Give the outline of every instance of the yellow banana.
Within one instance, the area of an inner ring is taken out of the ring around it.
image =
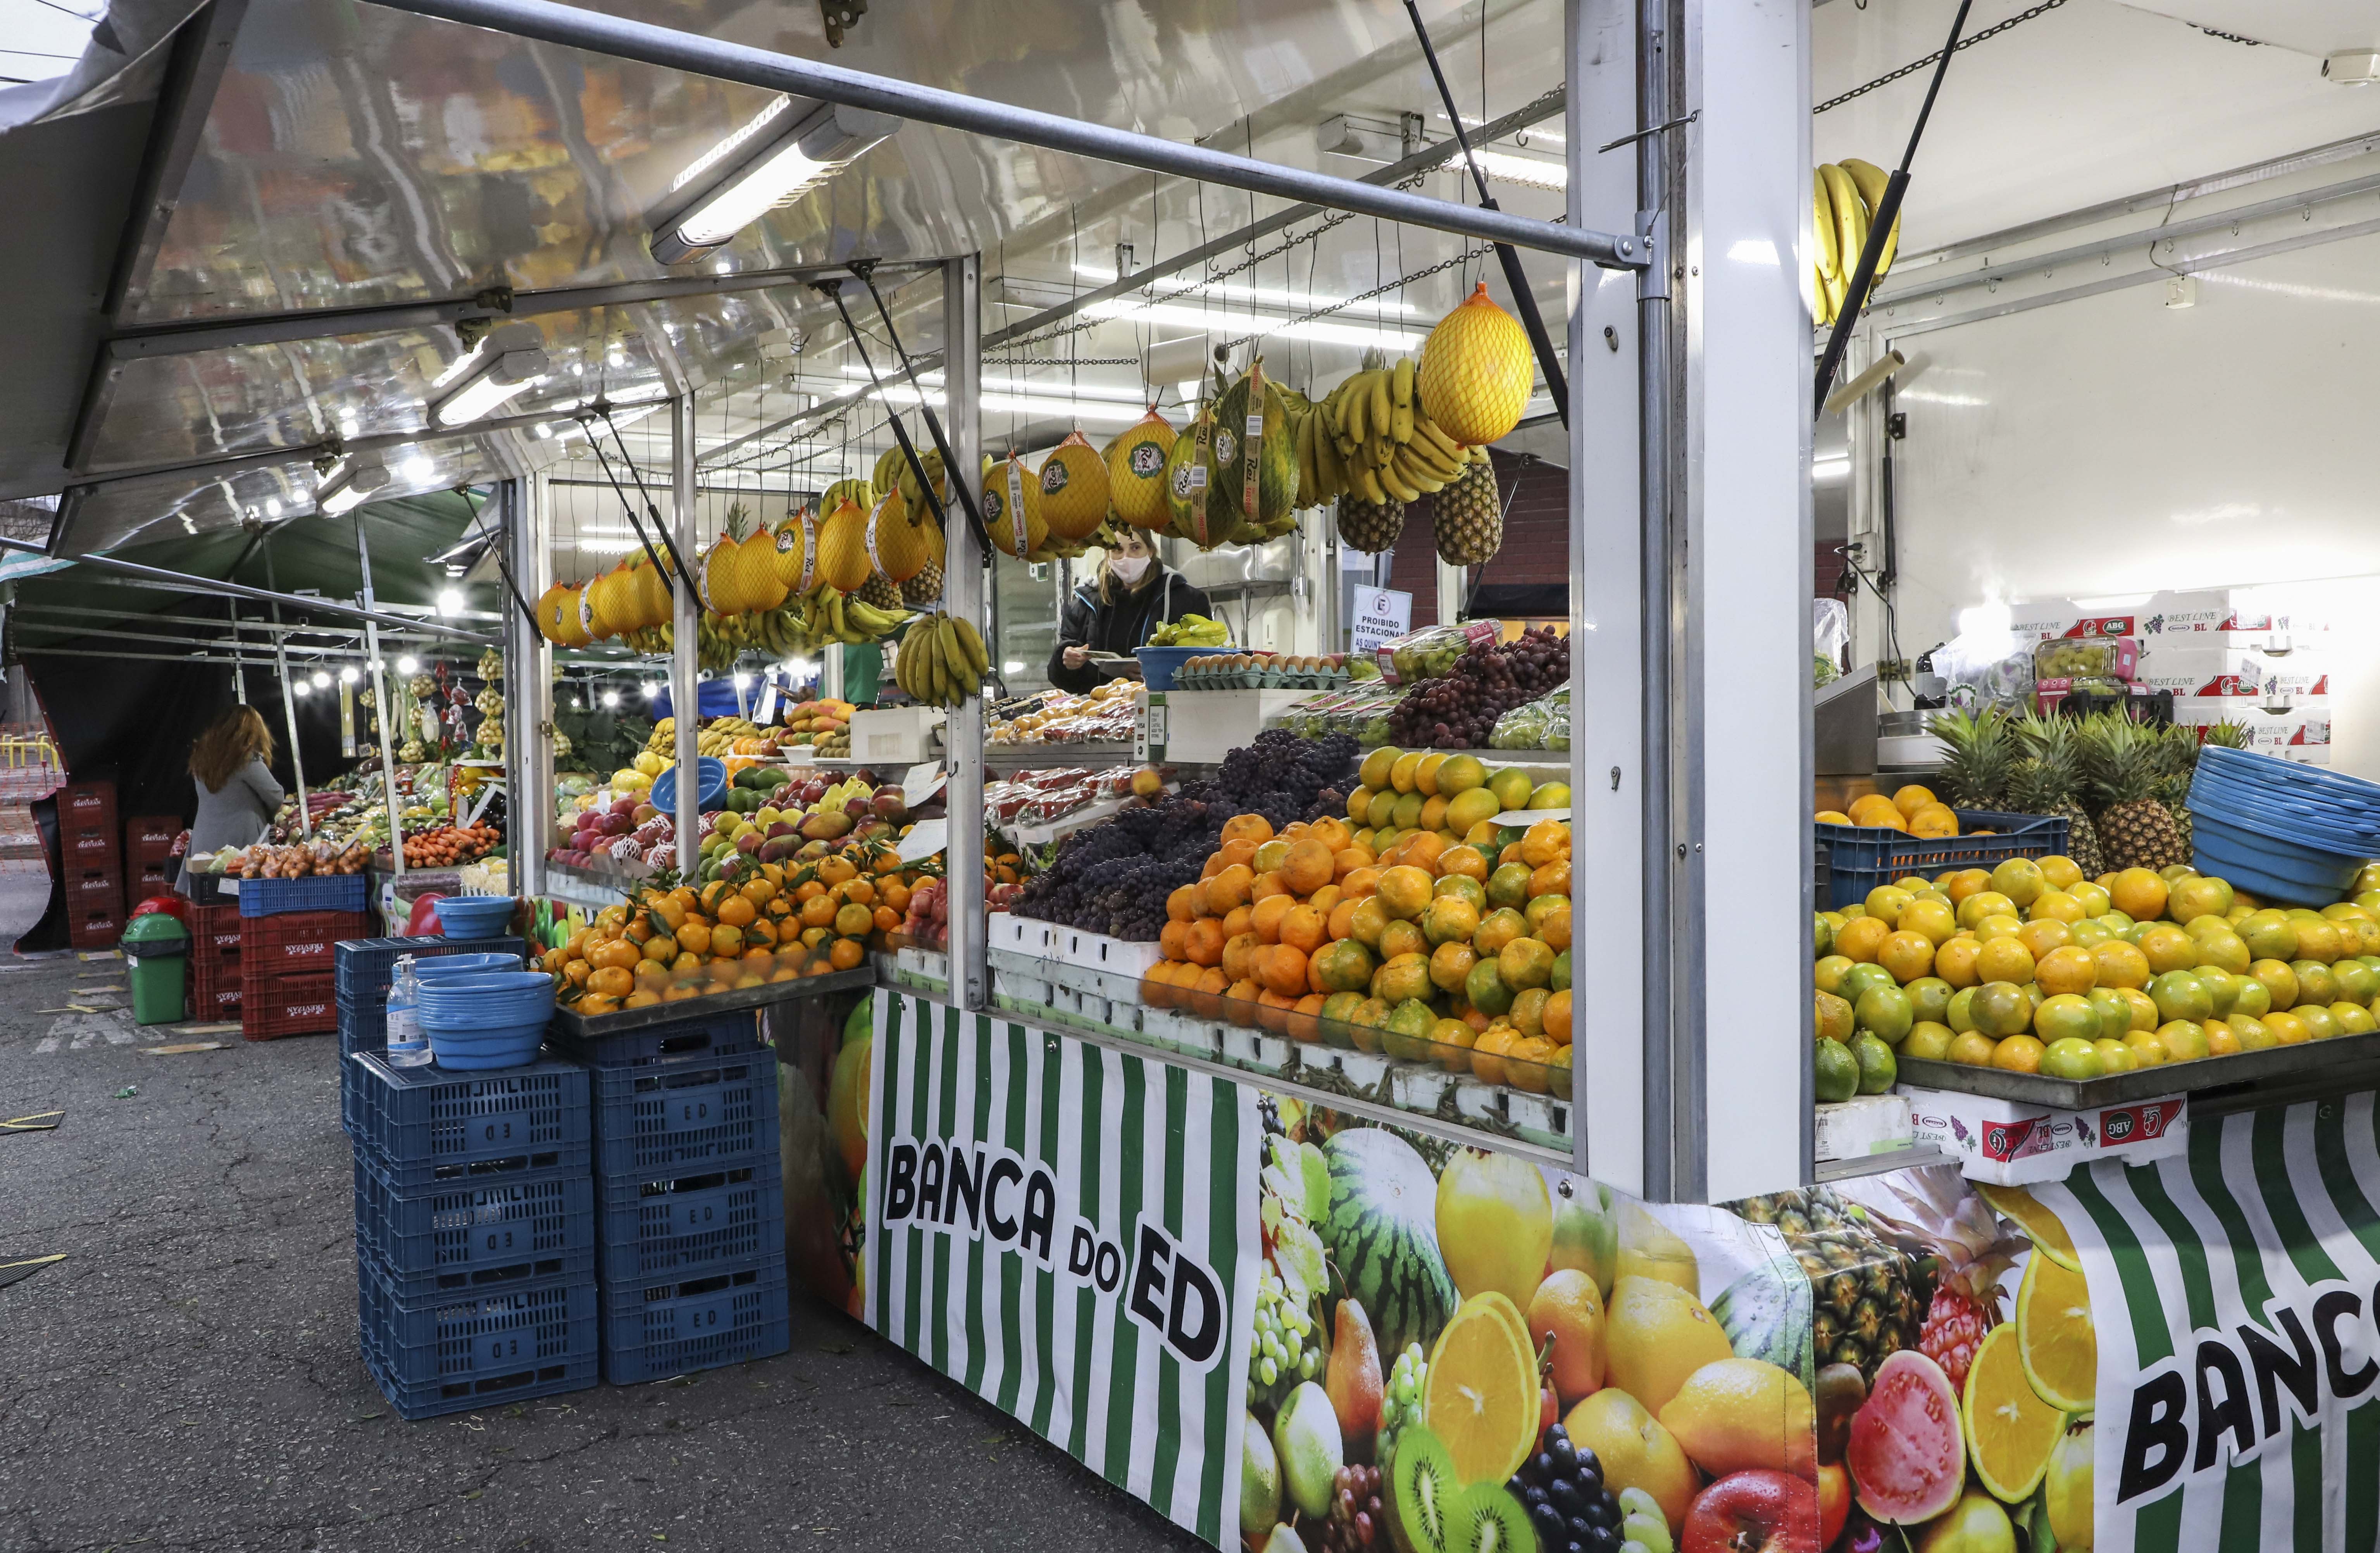
[[[975,675],[979,676],[988,673],[990,661],[987,645],[971,621],[962,618],[957,621],[957,633]]]
[[[1388,432],[1392,416],[1392,402],[1389,371],[1376,370],[1370,374],[1367,425],[1376,434],[1384,435]]]
[[[1816,242],[1813,259],[1821,276],[1840,273],[1842,267],[1839,233],[1824,167],[1813,170],[1814,236]]]
[[[1388,499],[1368,464],[1356,463],[1347,466],[1350,488],[1360,499],[1377,506]]]
[[[1427,441],[1450,459],[1458,465],[1464,461],[1466,455],[1463,445],[1453,439],[1426,417],[1417,417],[1415,423],[1416,441]]]
[[[1392,368],[1390,385],[1392,407],[1410,411],[1414,406],[1415,363],[1411,357],[1400,357]]]
[[[1852,181],[1865,207],[1871,227],[1886,191],[1889,176],[1883,168],[1861,159],[1850,158],[1839,164]],[[1897,212],[1894,224],[1882,247],[1875,277],[1880,280],[1888,270],[1896,254],[1900,220]]]
[[[1846,284],[1855,270],[1865,241],[1867,228],[1866,209],[1850,175],[1838,164],[1828,164],[1820,168],[1835,219],[1840,255],[1837,268]]]
[[[1417,488],[1399,478],[1393,458],[1390,463],[1379,467],[1377,472],[1378,481],[1384,491],[1398,501],[1409,503],[1418,500],[1421,493]]]

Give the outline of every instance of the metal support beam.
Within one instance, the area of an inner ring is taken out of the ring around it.
[[[354,455],[579,420],[577,411],[546,411],[487,419],[452,427],[425,427],[420,430],[385,433],[216,457],[94,473],[67,488],[70,498],[107,485],[185,473],[210,479],[251,469],[310,463],[318,457],[340,454]],[[54,535],[54,544],[64,542],[72,524],[61,521]]]
[[[153,567],[104,555],[91,554],[72,558],[76,564],[183,588],[199,594],[248,600],[363,620],[412,632],[426,631],[441,637],[492,646],[495,639],[479,633],[405,618],[321,598],[289,594]],[[0,548],[38,554],[46,553],[39,545],[0,535]]]
[[[508,778],[508,818],[512,893],[528,898],[544,893],[546,855],[553,843],[554,755],[551,738],[552,695],[551,647],[531,623],[509,612],[504,628]],[[543,477],[534,475],[504,482],[499,489],[504,533],[515,581],[533,597],[541,597],[551,579],[549,495]]]
[[[403,806],[397,791],[388,710],[390,706],[376,624],[368,613],[365,621],[368,668],[374,695],[381,770],[383,779],[383,798],[388,819],[393,879],[400,885],[407,870],[403,844]],[[373,588],[368,538],[359,509],[353,516],[359,565],[362,603],[367,612],[373,607]]]
[[[987,905],[984,888],[984,717],[980,696],[970,696],[948,710],[944,733],[950,761],[946,789],[949,990],[954,1003],[965,1012],[990,1008]],[[949,479],[953,491],[978,467],[981,443],[979,258],[973,255],[946,261],[943,291],[943,336],[947,345],[944,385]],[[971,621],[991,640],[986,557],[970,523],[945,525],[945,608],[951,615]]]
[[[295,699],[287,658],[285,635],[275,633],[274,650],[295,788],[298,795],[301,834],[310,841],[312,833],[310,807],[307,794],[298,729],[295,714]],[[275,625],[280,624],[278,592],[266,596]],[[269,581],[273,576],[269,543],[262,548]]]
[[[743,45],[546,0],[393,0],[392,8],[785,93],[812,101],[842,103],[1003,141],[1024,144],[1269,195],[1625,268],[1645,261],[1641,238],[1524,218],[1273,164]]]
[[[699,857],[698,635],[701,604],[693,576],[682,566],[674,579],[671,686],[676,759],[675,796],[671,807],[674,817],[677,868],[683,878],[691,879]],[[673,524],[678,555],[698,557],[694,483],[695,402],[690,391],[674,399],[670,404]]]

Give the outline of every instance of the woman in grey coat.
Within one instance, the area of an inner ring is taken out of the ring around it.
[[[189,893],[188,858],[209,855],[226,846],[248,846],[261,838],[283,800],[285,792],[268,769],[274,751],[272,736],[261,716],[250,706],[235,706],[219,717],[193,745],[188,766],[198,791],[198,802],[179,889]]]

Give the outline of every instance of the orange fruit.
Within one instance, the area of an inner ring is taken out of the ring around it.
[[[2164,916],[2169,892],[2168,882],[2155,871],[2135,867],[2119,872],[2108,886],[2108,892],[2116,908],[2137,921],[2152,920]]]
[[[1254,953],[1260,945],[1252,932],[1243,932],[1231,937],[1225,944],[1220,964],[1226,976],[1234,981],[1250,977]]]
[[[1545,1034],[1558,1044],[1568,1045],[1572,1041],[1572,994],[1569,988],[1551,993],[1545,1003],[1541,1015]]]
[[[1208,904],[1210,910],[1219,913],[1227,913],[1234,907],[1248,903],[1254,881],[1254,871],[1245,863],[1232,863],[1219,870],[1208,883]]]
[[[1408,865],[1400,865],[1387,869],[1379,876],[1378,894],[1383,907],[1391,917],[1409,920],[1419,916],[1430,904],[1433,892],[1433,878],[1427,869]]]
[[[1982,945],[1972,938],[1954,938],[1940,945],[1934,957],[1933,974],[1955,989],[1977,986],[1982,979],[1976,966]]]
[[[1246,841],[1252,849],[1273,837],[1273,830],[1269,821],[1260,815],[1252,813],[1235,816],[1226,821],[1221,829],[1221,839],[1226,845],[1236,841]]]
[[[2153,973],[2148,958],[2139,948],[2120,939],[2111,939],[2090,950],[2097,965],[2096,986],[2136,989],[2145,987]]]
[[[2043,1043],[2034,1036],[2018,1034],[2006,1037],[1999,1040],[1994,1050],[1991,1066],[2004,1071],[2037,1074],[2045,1048]]]
[[[1253,907],[1247,904],[1233,907],[1222,915],[1221,927],[1226,940],[1253,930]]]
[[[1497,1025],[1481,1033],[1471,1048],[1471,1067],[1474,1074],[1484,1082],[1500,1085],[1507,1081],[1502,1059],[1512,1043],[1520,1038],[1519,1032],[1508,1025]]]
[[[1319,982],[1325,992],[1358,990],[1367,988],[1375,968],[1373,957],[1362,942],[1353,939],[1341,939],[1315,952],[1309,963],[1309,979]]]
[[[1319,1013],[1325,1002],[1323,995],[1318,992],[1309,992],[1296,1001],[1283,1025],[1283,1032],[1292,1038],[1303,1042],[1313,1042],[1319,1038]]]
[[[1913,931],[1894,931],[1884,939],[1875,956],[1875,962],[1891,974],[1896,981],[1905,984],[1929,974],[1935,956],[1933,942],[1924,934]]]
[[[1281,915],[1277,927],[1277,940],[1310,954],[1327,940],[1327,923],[1323,911],[1312,904],[1294,904]]]
[[[1308,991],[1308,958],[1303,951],[1284,943],[1277,943],[1261,952],[1256,962],[1260,979],[1268,989],[1293,999]]]
[[[868,906],[853,904],[844,905],[837,911],[833,926],[834,931],[843,938],[851,939],[864,938],[873,926],[873,913]]]
[[[2036,916],[2022,925],[2013,935],[2034,956],[2037,963],[2055,950],[2070,945],[2073,935],[2064,920]]]
[[[1284,893],[1277,893],[1257,901],[1251,911],[1248,929],[1260,943],[1271,944],[1280,941],[1280,923],[1298,903],[1293,896]]]
[[[1976,971],[1985,982],[2011,982],[2020,985],[2034,980],[2036,970],[2034,956],[2016,937],[1991,938],[1982,944],[1976,962]]]
[[[1532,897],[1547,894],[1569,895],[1571,888],[1572,866],[1569,856],[1564,856],[1534,868],[1530,876],[1529,892]]]
[[[1478,956],[1469,941],[1451,940],[1440,943],[1433,952],[1428,962],[1428,974],[1433,984],[1445,992],[1460,992]]]
[[[1835,934],[1834,952],[1859,963],[1875,963],[1885,940],[1892,931],[1882,920],[1864,916],[1846,922]]]
[[[863,962],[865,955],[864,944],[857,938],[841,938],[834,942],[830,952],[828,963],[833,970],[840,971],[855,969]]]
[[[1423,1417],[1449,1453],[1457,1482],[1503,1483],[1526,1460],[1536,1442],[1541,1405],[1534,1353],[1524,1316],[1504,1293],[1489,1290],[1465,1300],[1439,1335],[1431,1353],[1424,1387]]]
[[[2053,949],[2040,958],[2036,965],[2034,978],[2045,993],[2052,995],[2086,993],[2098,984],[2099,962],[2092,951],[2070,944]]]
[[[2178,970],[2187,970],[2202,962],[2196,942],[2182,929],[2168,924],[2160,923],[2151,927],[2141,935],[2137,948],[2145,960],[2153,976]]]

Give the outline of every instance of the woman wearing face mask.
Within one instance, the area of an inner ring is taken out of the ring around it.
[[[1082,584],[1067,601],[1061,615],[1058,644],[1049,663],[1048,677],[1057,687],[1078,694],[1094,688],[1104,677],[1088,663],[1093,651],[1127,656],[1147,642],[1156,627],[1189,613],[1211,614],[1212,607],[1204,592],[1182,580],[1158,559],[1146,533],[1126,528],[1092,580]]]

